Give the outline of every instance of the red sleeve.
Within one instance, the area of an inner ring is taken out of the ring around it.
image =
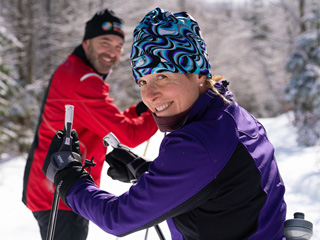
[[[75,120],[78,113],[81,117],[77,118],[82,120],[84,124],[99,136],[103,137],[112,131],[122,143],[130,147],[135,147],[150,138],[157,130],[156,124],[150,111],[147,112],[138,117],[135,111],[135,106],[131,107],[124,112],[122,112],[112,103],[112,99],[109,98],[108,89],[108,85],[99,78],[94,76],[87,78],[79,83],[75,90],[74,95],[75,93],[74,99],[78,99],[77,105],[78,107],[75,106]]]
[[[129,118],[135,118],[139,117],[137,113],[136,108],[137,104],[135,104],[133,105],[124,111],[123,114]],[[151,112],[152,111],[148,110],[145,112],[151,114]],[[142,116],[144,113],[141,114],[141,115]]]
[[[136,104],[127,109],[123,112],[125,116],[129,117],[130,118],[134,118],[138,117],[136,110]]]

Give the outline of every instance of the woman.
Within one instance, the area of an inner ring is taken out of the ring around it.
[[[108,233],[121,236],[146,228],[167,220],[173,240],[207,239],[235,239],[257,239],[261,240],[282,239],[283,226],[286,213],[286,205],[283,198],[284,188],[274,157],[274,150],[267,138],[264,127],[252,116],[235,102],[232,95],[226,88],[226,80],[215,84],[214,80],[222,80],[221,76],[212,79],[205,43],[202,38],[199,27],[193,18],[186,13],[171,13],[158,8],[147,14],[134,31],[134,40],[131,57],[134,78],[141,89],[142,100],[150,108],[161,131],[169,132],[162,141],[158,157],[153,162],[148,163],[127,150],[116,149],[107,155],[106,159],[110,166],[108,173],[113,178],[128,181],[139,178],[138,182],[131,187],[129,191],[119,196],[98,189],[76,159],[64,157],[58,151],[63,135],[58,133],[51,144],[43,170],[47,176],[54,179],[55,184],[60,186],[60,196],[75,212],[94,222]],[[50,156],[53,161],[62,157],[67,167],[50,176]],[[75,141],[78,136],[73,132]]]

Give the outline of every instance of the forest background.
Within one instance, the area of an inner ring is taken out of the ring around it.
[[[214,75],[224,75],[230,82],[229,89],[233,91],[239,104],[259,118],[274,117],[291,110],[294,114],[294,124],[298,131],[298,141],[300,145],[309,146],[320,145],[320,3],[316,0],[245,0],[239,1],[223,0],[112,0],[1,0],[0,5],[0,153],[11,152],[18,154],[25,153],[29,150],[38,119],[43,96],[53,72],[82,41],[85,23],[97,11],[107,8],[111,9],[124,20],[124,30],[127,36],[121,63],[115,68],[110,80],[110,95],[122,110],[140,100],[139,89],[135,84],[132,75],[129,56],[131,49],[133,30],[147,12],[157,7],[174,12],[186,11],[196,19],[207,44],[210,61]]]

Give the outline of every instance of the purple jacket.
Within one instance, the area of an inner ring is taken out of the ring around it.
[[[183,127],[167,135],[163,140],[160,147],[159,156],[150,164],[149,171],[141,176],[138,182],[130,188],[128,192],[118,196],[99,189],[89,179],[81,179],[74,184],[68,193],[67,200],[73,211],[92,221],[105,231],[115,235],[122,236],[155,225],[167,219],[173,240],[214,239],[222,240],[231,239],[254,239],[265,240],[282,239],[282,235],[286,212],[286,205],[283,198],[285,189],[274,158],[274,148],[268,140],[263,126],[251,115],[234,101],[231,93],[227,92],[228,97],[232,100],[233,104],[225,104],[223,100],[215,95],[212,90],[208,90],[200,97],[192,108]]]

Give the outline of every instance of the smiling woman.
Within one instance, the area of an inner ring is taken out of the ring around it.
[[[141,88],[141,96],[143,101],[149,108],[153,112],[159,117],[170,117],[186,111],[186,110],[190,109],[194,102],[197,100],[204,88],[199,86],[202,84],[202,87],[207,76],[199,75],[192,75],[192,77],[188,77],[188,75],[181,73],[172,73],[169,72],[165,73],[161,73],[149,74],[144,76],[138,80],[138,83]]]
[[[106,232],[121,236],[167,221],[173,240],[223,240],[227,239],[234,240],[242,239],[279,240],[283,239],[283,229],[286,213],[286,204],[284,200],[284,186],[274,156],[274,150],[261,123],[235,102],[233,95],[227,88],[228,82],[221,77],[212,77],[206,46],[201,34],[199,24],[186,12],[173,13],[157,8],[148,13],[135,29],[131,57],[134,79],[140,87],[142,99],[152,112],[160,131],[167,132],[161,144],[158,156],[151,162],[146,161],[126,148],[117,148],[107,154],[106,159],[109,165],[108,175],[115,179],[127,182],[139,180],[126,193],[116,196],[95,186],[87,172],[82,169],[75,158],[68,168],[58,171],[54,183],[60,186],[60,196],[76,213],[92,221]],[[51,147],[57,151],[59,146],[54,146],[57,139],[53,139]],[[50,153],[45,161],[50,161]]]

